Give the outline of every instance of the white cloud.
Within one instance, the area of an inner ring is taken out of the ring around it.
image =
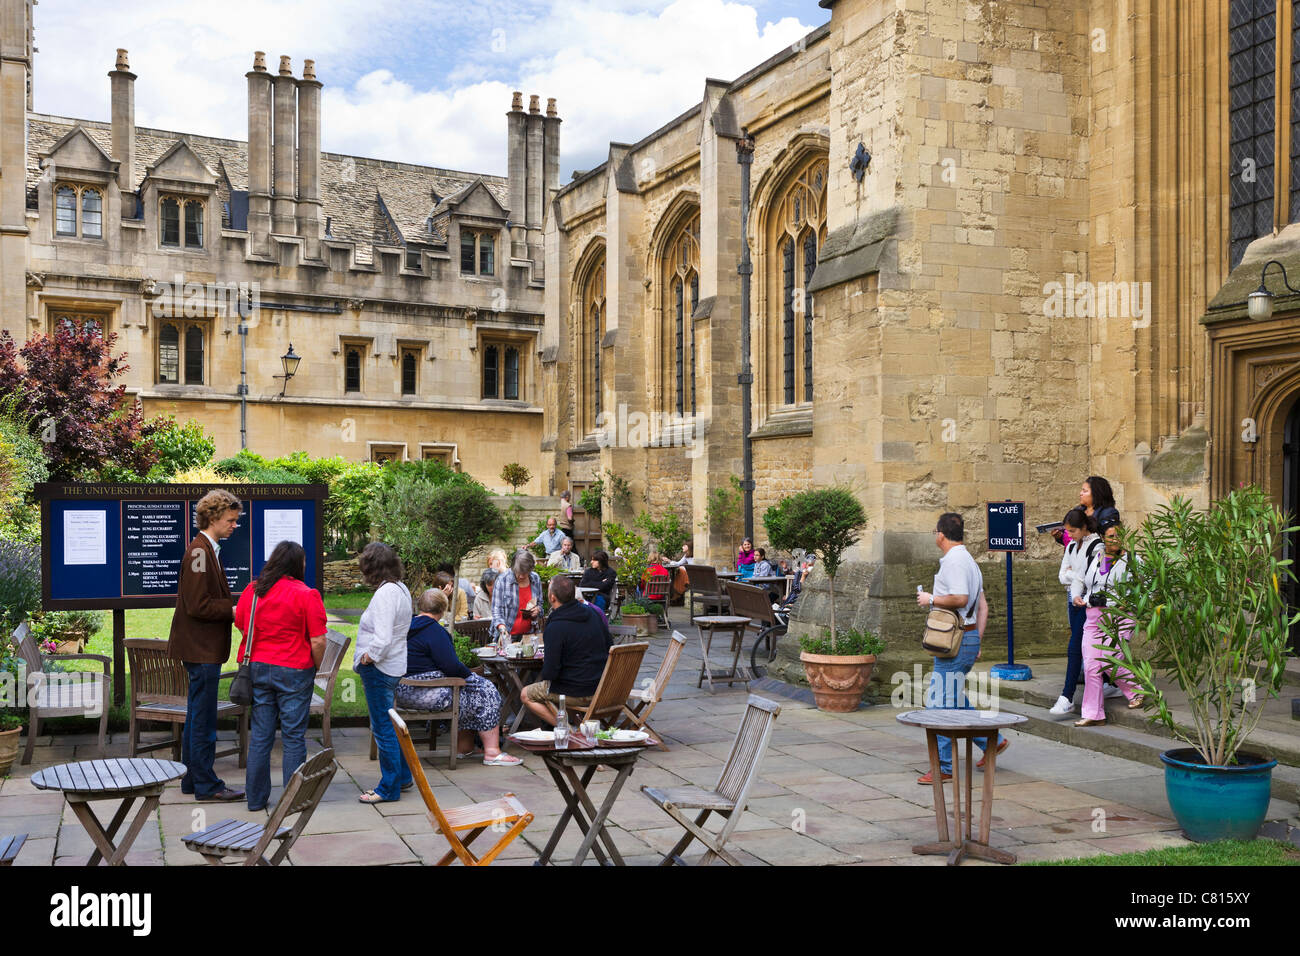
[[[216,16],[211,5],[173,0],[140,0],[131,4],[46,2],[37,8],[37,110],[107,120],[108,80],[115,46],[129,47],[135,84],[138,124],[242,139],[246,135],[246,73],[255,48],[266,50],[272,72],[281,53],[290,54],[299,76],[303,56],[315,58],[324,87],[322,141],[326,150],[492,173],[505,173],[505,112],[513,89],[558,99],[562,126],[562,175],[603,161],[609,141],[636,141],[699,101],[706,77],[732,79],[806,34],[810,28],[791,17],[760,25],[753,6],[721,0],[679,0],[666,6],[646,0],[560,0],[554,4],[500,3],[481,6],[394,0],[279,0],[224,0]]]

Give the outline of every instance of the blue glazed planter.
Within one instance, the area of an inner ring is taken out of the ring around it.
[[[1204,765],[1195,749],[1184,748],[1167,751],[1159,755],[1164,765],[1167,797],[1173,814],[1188,838],[1197,843],[1228,839],[1249,841],[1254,839],[1265,818],[1270,798],[1271,772],[1278,762],[1242,752],[1237,753],[1238,765],[1224,767]]]

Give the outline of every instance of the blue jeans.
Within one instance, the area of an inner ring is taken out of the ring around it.
[[[271,790],[270,760],[278,723],[283,747],[282,782],[286,788],[295,771],[306,759],[306,734],[315,668],[298,669],[254,661],[251,666],[253,693],[246,789],[248,808],[253,811],[265,808],[269,801]]]
[[[218,694],[221,664],[183,662],[189,678],[186,717],[182,735],[181,761],[188,769],[181,781],[182,792],[200,797],[209,797],[225,789],[225,784],[214,772]]]
[[[402,677],[385,675],[373,663],[357,666],[356,672],[362,683],[369,713],[371,731],[375,738],[382,779],[373,791],[384,801],[395,801],[400,799],[401,788],[412,781],[412,774],[401,751],[388,711],[394,706],[395,690]]]
[[[1072,701],[1082,670],[1082,637],[1087,609],[1083,607],[1078,607],[1070,600],[1068,617],[1071,632],[1067,652],[1067,670],[1061,696]]]
[[[980,639],[977,632],[971,630],[963,639],[961,649],[957,656],[948,659],[934,658],[934,666],[926,696],[925,708],[942,708],[973,709],[965,695],[965,677],[972,668],[980,649]],[[952,738],[938,735],[937,740],[942,773],[952,773]],[[987,749],[987,737],[974,738],[975,743],[982,751]],[[999,743],[1003,740],[999,733]]]
[[[603,611],[607,611],[608,607],[609,599],[607,595],[601,593],[597,593],[590,599],[590,603],[594,604]]]

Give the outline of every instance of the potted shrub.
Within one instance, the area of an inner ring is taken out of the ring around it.
[[[1130,670],[1152,719],[1190,746],[1163,752],[1166,792],[1173,814],[1191,840],[1254,839],[1268,809],[1273,761],[1241,749],[1261,717],[1264,700],[1278,696],[1284,677],[1289,626],[1300,617],[1288,612],[1284,585],[1293,575],[1290,561],[1277,556],[1282,540],[1295,529],[1258,486],[1236,489],[1200,513],[1179,496],[1152,514],[1124,543],[1131,554],[1128,578],[1117,585],[1102,620],[1103,630],[1118,646],[1106,659]],[[1157,674],[1174,683],[1186,696],[1191,727],[1176,723],[1162,691],[1154,683]],[[1118,637],[1123,622],[1132,621],[1144,639],[1143,647]]]
[[[830,629],[823,628],[820,636],[806,635],[800,638],[801,658],[811,685],[817,707],[826,712],[851,712],[856,710],[866,689],[879,653],[884,649],[884,641],[873,632],[847,628],[832,644]]]
[[[0,705],[0,779],[8,773],[16,757],[24,721],[16,706],[3,704],[4,698],[14,695],[12,703],[16,704],[18,698],[19,660],[10,636],[11,620],[1,620],[8,616],[0,612],[0,625],[4,626],[3,636],[0,640]]]
[[[646,607],[635,603],[629,603],[622,606],[620,620],[623,624],[636,627],[639,635],[650,635],[657,631],[655,618]]]
[[[841,648],[837,633],[835,609],[834,581],[845,551],[855,543],[868,519],[860,502],[847,487],[834,487],[807,491],[788,496],[765,513],[764,520],[772,547],[785,551],[801,549],[819,556],[827,575],[830,594],[830,626],[827,640],[805,637],[801,642],[801,658],[819,709],[845,713],[857,709],[875,663],[875,650],[865,651],[866,647],[875,647],[880,638],[854,631],[846,632],[846,640],[853,634],[852,640]]]
[[[32,613],[30,624],[32,635],[44,653],[57,654],[80,654],[90,637],[100,629],[103,623],[103,613],[95,611],[54,611]]]

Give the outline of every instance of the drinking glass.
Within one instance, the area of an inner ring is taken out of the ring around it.
[[[564,724],[560,724],[555,727],[554,734],[554,746],[556,750],[567,750],[569,741],[569,728]]]

